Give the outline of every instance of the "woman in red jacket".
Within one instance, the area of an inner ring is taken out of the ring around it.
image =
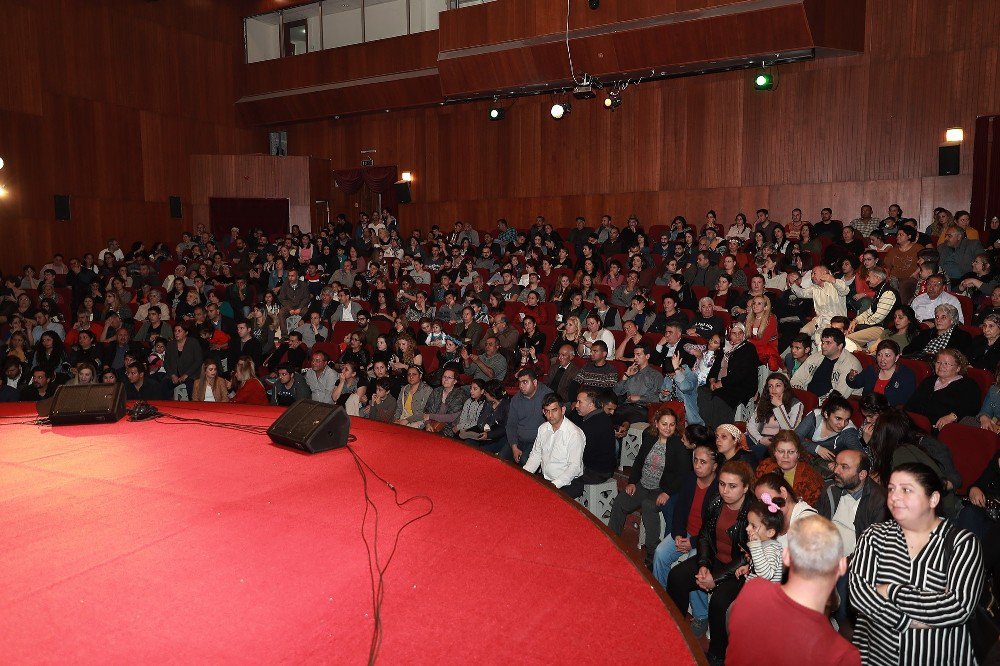
[[[237,363],[230,382],[230,389],[236,392],[231,402],[238,404],[259,405],[268,405],[269,401],[265,388],[256,375],[256,368],[250,356],[241,356]]]

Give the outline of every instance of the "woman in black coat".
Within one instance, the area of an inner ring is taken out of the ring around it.
[[[963,418],[976,415],[983,400],[978,383],[964,375],[970,365],[962,352],[948,348],[937,353],[934,360],[935,374],[925,379],[906,403],[906,411],[918,413],[927,417],[934,429],[940,430],[949,424],[957,422]]]
[[[732,423],[735,419],[735,412],[738,406],[747,402],[757,391],[760,362],[756,348],[746,340],[746,331],[743,323],[733,323],[729,333],[729,341],[731,346],[725,353],[723,361],[714,364],[709,374],[707,384],[698,390],[698,403],[700,415],[708,427],[713,428],[725,423]],[[723,364],[726,366],[726,376],[720,379]]]
[[[684,445],[677,431],[678,419],[674,411],[664,407],[657,412],[649,429],[645,432],[636,458],[632,466],[628,484],[623,492],[617,495],[613,503],[609,526],[611,530],[620,536],[628,514],[640,507],[645,533],[647,566],[651,566],[654,552],[660,540],[660,510],[670,498],[681,490],[686,473],[692,469],[691,453]]]
[[[748,537],[746,530],[748,520],[747,515],[751,504],[749,493],[754,473],[746,462],[730,461],[723,465],[719,473],[719,496],[712,500],[705,514],[705,520],[698,536],[697,555],[679,564],[672,569],[668,578],[667,591],[678,608],[687,608],[690,593],[699,590],[712,593],[708,613],[708,627],[711,631],[711,641],[708,655],[710,663],[723,662],[728,644],[727,611],[743,586],[743,579],[736,577],[735,572],[745,561],[745,553]],[[730,546],[717,543],[716,534],[720,521],[729,527],[725,530],[730,539]],[[696,624],[693,628],[696,636],[704,633],[703,619],[695,618]]]
[[[921,331],[903,350],[903,355],[908,358],[915,358],[929,360],[936,351],[946,347],[955,349],[967,355],[972,345],[972,336],[958,327],[959,323],[959,316],[957,308],[950,304],[940,304],[935,309],[935,318],[934,325],[929,329]],[[947,342],[943,344],[934,342],[941,336],[948,336]],[[935,343],[929,351],[928,346],[932,343]]]
[[[971,366],[993,372],[1000,361],[1000,314],[991,314],[986,316],[982,323],[982,334],[973,338],[968,351],[968,359]]]

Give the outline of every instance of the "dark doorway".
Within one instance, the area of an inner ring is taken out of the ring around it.
[[[239,227],[242,235],[246,235],[250,228],[261,228],[269,237],[282,236],[290,230],[290,205],[288,199],[228,198],[214,198],[210,199],[210,228],[216,238],[223,238],[228,235],[232,227]]]
[[[283,29],[282,41],[283,47],[283,57],[306,53],[308,50],[308,27],[306,18],[300,20],[282,23]]]

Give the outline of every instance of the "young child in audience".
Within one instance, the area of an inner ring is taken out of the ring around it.
[[[697,358],[693,368],[689,369],[685,366],[681,366],[679,352],[672,358],[674,373],[665,372],[660,394],[662,400],[680,399],[684,402],[685,416],[688,423],[705,424],[699,412],[697,395],[699,387],[706,384],[708,375],[714,363],[720,356],[723,340],[721,333],[714,333],[708,338],[707,345],[686,344],[683,349]],[[669,370],[671,365],[664,363],[664,369]]]
[[[783,574],[782,547],[776,538],[784,528],[784,515],[779,506],[773,502],[769,494],[764,493],[761,500],[754,500],[748,513],[748,523],[746,529],[748,536],[747,549],[751,564],[739,568],[736,573],[737,576],[745,575],[747,580],[754,578],[762,578],[781,584]]]
[[[431,330],[427,335],[424,345],[431,346],[444,347],[449,336],[442,330],[442,322],[439,320],[435,320],[431,325]]]

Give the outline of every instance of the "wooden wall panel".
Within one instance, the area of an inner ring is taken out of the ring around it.
[[[820,208],[830,205],[840,217],[851,219],[864,202],[881,211],[896,201],[928,224],[927,212],[939,204],[953,209],[969,205],[974,117],[1000,111],[1000,53],[994,37],[1000,30],[1000,3],[983,0],[869,0],[864,55],[780,66],[775,70],[777,86],[772,92],[753,91],[749,71],[639,84],[624,91],[624,104],[614,113],[605,112],[598,101],[574,101],[572,114],[557,123],[547,113],[556,96],[542,95],[510,101],[505,121],[488,122],[485,102],[300,124],[288,128],[291,152],[329,157],[336,169],[357,166],[362,148],[377,148],[377,161],[413,171],[415,203],[401,209],[404,230],[463,219],[486,227],[502,216],[523,225],[539,213],[565,225],[578,213],[594,218],[607,211],[619,219],[635,212],[651,223],[668,221],[677,213],[699,221],[711,207],[727,222],[738,212],[769,206],[778,220],[787,220],[791,207],[802,207],[809,218],[818,218]],[[960,177],[937,177],[937,149],[950,125],[967,129]],[[506,20],[537,25],[546,9],[513,2],[520,13]],[[336,192],[331,212],[339,212]]]
[[[0,248],[0,270],[6,272],[28,261],[42,264],[57,250],[73,256],[100,249],[108,237],[116,236],[124,243],[137,239],[173,241],[183,228],[191,228],[189,155],[196,153],[230,153],[266,150],[266,131],[240,127],[234,106],[242,84],[242,26],[238,7],[231,3],[179,0],[152,2],[109,0],[34,0],[30,3],[0,0],[0,14],[11,28],[0,42],[0,155],[7,164],[0,173],[0,183],[9,188],[9,197],[0,200],[0,229],[5,241]],[[70,194],[73,220],[65,222],[54,221],[53,194]],[[185,219],[170,219],[167,196],[182,196]]]
[[[288,198],[290,205],[290,224],[298,224],[303,231],[311,230],[311,213],[315,199],[330,198],[330,164],[328,160],[304,157],[273,157],[265,155],[192,155],[191,160],[191,200],[194,224],[209,224],[209,200],[214,197],[233,198]],[[325,181],[321,176],[325,172]]]

